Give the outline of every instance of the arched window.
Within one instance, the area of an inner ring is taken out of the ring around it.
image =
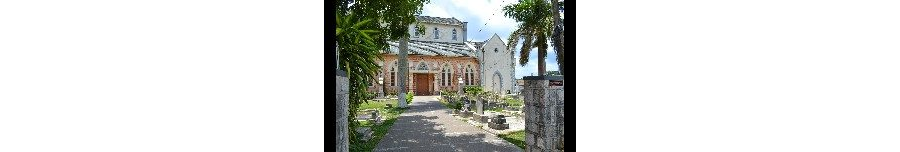
[[[468,68],[464,69],[463,70],[465,71],[461,71],[462,76],[463,75],[462,77],[465,83],[461,83],[461,85],[466,84],[468,84],[468,80],[469,78],[467,72],[468,74]]]
[[[473,85],[474,81],[474,75],[473,71],[471,67],[471,65],[467,65],[466,69],[465,74],[466,85]]]
[[[495,73],[493,77],[492,85],[493,87],[493,91],[497,92],[501,92],[503,84],[503,79],[499,71],[495,71]]]
[[[391,68],[390,73],[390,85],[392,86],[396,86],[396,68],[397,64],[395,62],[394,64]]]
[[[452,31],[452,40],[457,40],[457,31],[458,30],[454,29]]]
[[[420,62],[419,66],[418,66],[417,70],[425,70],[427,71],[428,69],[427,64],[423,62]]]
[[[498,53],[498,49],[496,48],[494,49],[495,53]]]
[[[449,65],[444,65],[443,69],[442,70],[441,81],[443,86],[448,86],[452,84],[451,77],[451,72],[450,74],[451,69],[450,69]]]
[[[433,36],[434,34],[434,39],[438,39],[439,37],[439,32],[437,28],[434,28],[433,33],[434,33]]]
[[[413,31],[413,35],[416,35],[412,37],[418,38],[419,36],[419,28],[417,25],[415,28],[415,31]]]

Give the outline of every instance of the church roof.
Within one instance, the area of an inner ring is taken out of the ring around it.
[[[463,43],[450,43],[442,42],[422,41],[410,40],[408,46],[409,50],[407,54],[412,55],[443,56],[454,57],[475,57],[474,50],[467,46]],[[394,54],[395,55],[399,53],[399,41],[388,41],[389,49],[382,53]]]
[[[455,25],[461,25],[464,23],[463,22],[455,18],[443,18],[439,17],[423,16],[415,16],[417,17],[417,21],[421,22],[432,23],[446,24]]]
[[[487,41],[482,42],[470,41],[468,42],[475,46],[477,50],[480,50],[486,42]]]

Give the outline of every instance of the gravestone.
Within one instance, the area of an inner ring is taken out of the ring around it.
[[[500,130],[510,129],[509,128],[509,124],[506,122],[505,115],[495,115],[494,117],[490,119],[490,122],[488,122],[488,126],[493,129]]]
[[[483,115],[484,113],[484,98],[478,97],[476,97],[475,100],[476,100],[475,105],[476,113],[480,115]]]
[[[523,78],[525,82],[523,93],[524,97],[525,133],[526,151],[546,151],[559,152],[560,142],[563,132],[564,122],[563,124],[564,99],[563,78],[560,76],[528,76]]]
[[[487,123],[489,121],[490,117],[490,115],[488,114],[474,114],[474,117],[473,117],[476,122],[483,123]]]
[[[348,102],[349,98],[348,93],[348,78],[344,72],[338,71],[336,75],[336,113],[336,126],[336,150],[339,152],[345,152],[349,151],[349,142],[348,119],[347,121],[348,113]]]
[[[488,118],[484,113],[484,107],[485,101],[484,103],[484,98],[478,97],[476,97],[475,100],[475,104],[474,106],[476,110],[473,117],[476,122],[480,122],[482,123],[486,122]]]

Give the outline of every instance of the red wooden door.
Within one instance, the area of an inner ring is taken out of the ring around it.
[[[415,91],[415,95],[431,95],[432,89],[431,85],[432,85],[431,77],[429,77],[429,74],[416,74],[414,75]]]

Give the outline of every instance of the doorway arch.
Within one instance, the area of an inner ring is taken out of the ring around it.
[[[494,75],[493,73],[492,87],[492,91],[500,93],[502,93],[503,89],[502,89],[503,84],[503,80],[502,76],[499,71],[495,71]]]

